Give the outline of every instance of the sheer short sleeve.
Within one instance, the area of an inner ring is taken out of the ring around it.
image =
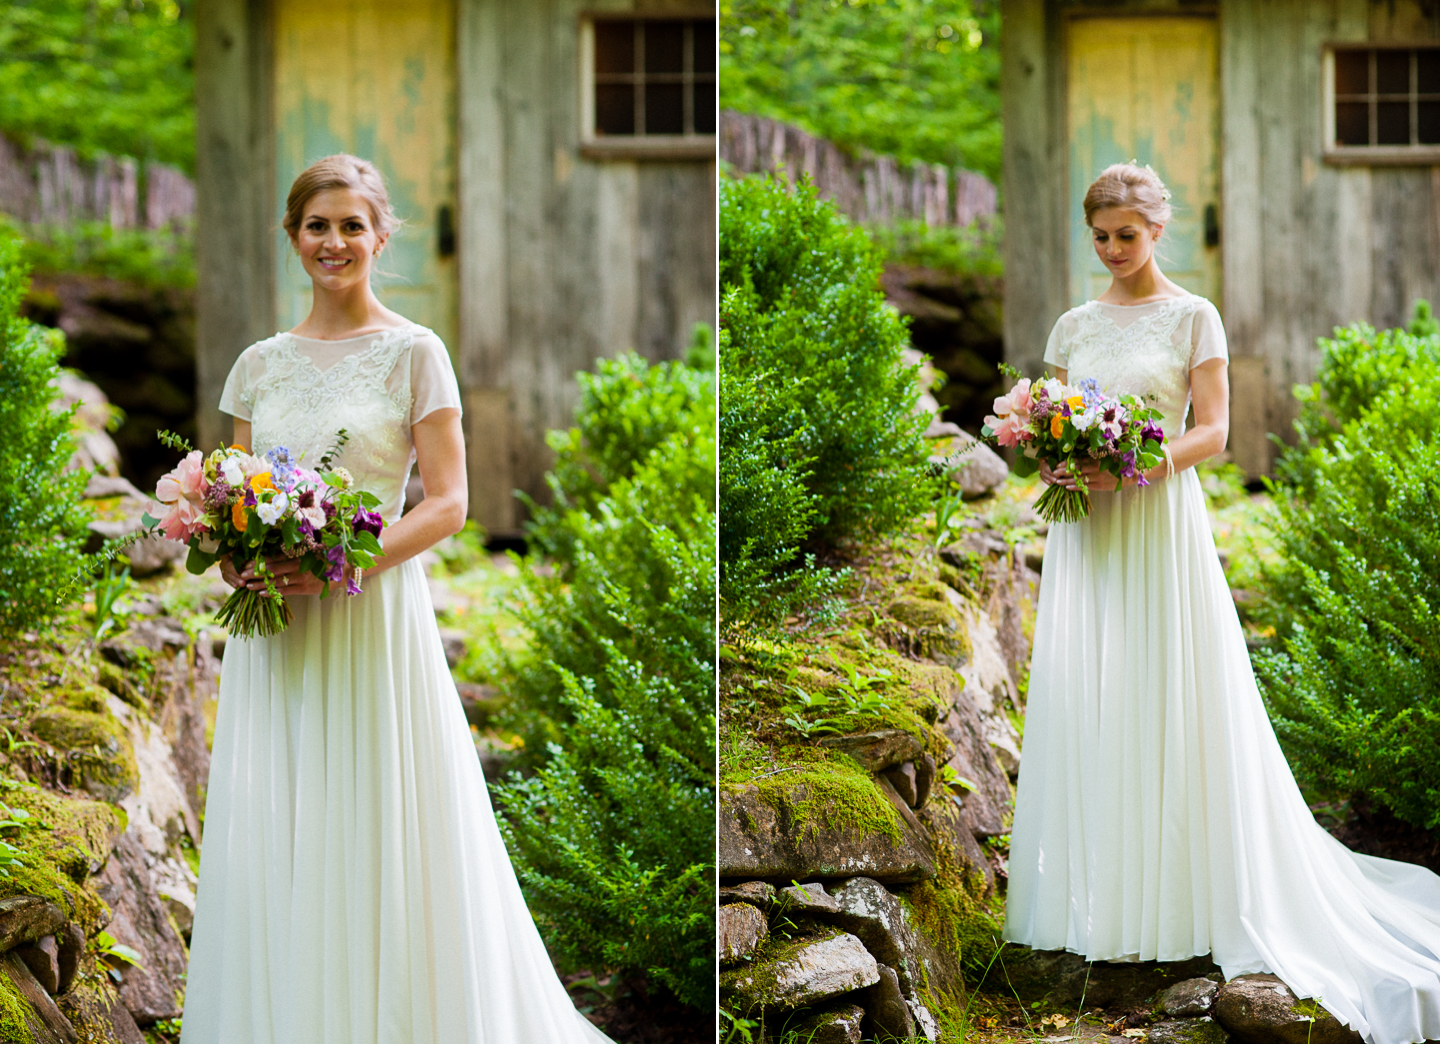
[[[1218,311],[1210,301],[1202,299],[1194,314],[1191,331],[1191,352],[1189,368],[1192,369],[1212,359],[1228,360],[1228,350],[1225,332]]]
[[[416,337],[411,350],[411,370],[410,379],[413,402],[410,420],[412,425],[439,409],[447,408],[462,409],[461,397],[452,363],[445,345],[435,334],[426,331],[424,335]]]
[[[259,350],[261,342],[247,348],[237,359],[226,379],[218,405],[219,410],[243,421],[251,421],[255,402],[255,392],[264,370],[264,360]]]
[[[1048,338],[1043,358],[1045,363],[1052,368],[1069,368],[1068,357],[1068,339],[1070,314],[1068,311],[1057,320]]]

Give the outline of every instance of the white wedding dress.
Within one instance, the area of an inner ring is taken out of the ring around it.
[[[477,755],[447,666],[421,565],[414,558],[365,581],[362,595],[291,597],[295,620],[276,637],[229,641],[224,654],[182,1036],[182,1044],[606,1044],[608,1039],[575,1011],[530,917],[493,816]],[[253,453],[283,445],[313,464],[345,428],[351,438],[337,459],[362,487],[378,494],[387,523],[399,519],[414,453],[409,426],[434,410],[461,405],[445,346],[429,330],[414,325],[335,343],[281,334],[246,349],[227,380],[220,409],[253,423]]]
[[[1228,976],[1270,970],[1302,997],[1312,997],[1373,1044],[1402,1044],[1440,1036],[1440,878],[1421,867],[1351,853],[1316,823],[1297,787],[1262,706],[1237,615],[1215,550],[1199,479],[1192,468],[1147,487],[1094,495],[1088,519],[1050,527],[1040,588],[1021,771],[1012,834],[1005,939],[1047,950],[1066,949],[1092,959],[1176,960],[1210,953]],[[1090,301],[1058,321],[1044,356],[1048,365],[1068,368],[1069,384],[1092,376],[1110,393],[1155,394],[1171,439],[1183,432],[1191,366],[1226,354],[1223,329],[1213,304],[1191,296],[1127,308]]]

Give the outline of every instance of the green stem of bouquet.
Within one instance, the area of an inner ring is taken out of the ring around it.
[[[1065,522],[1078,522],[1089,515],[1091,504],[1087,491],[1082,490],[1070,490],[1058,484],[1054,484],[1049,486],[1036,502],[1034,507],[1037,513],[1048,523]]]
[[[285,630],[293,618],[293,613],[282,596],[267,597],[265,592],[242,588],[234,591],[216,613],[216,621],[226,627],[230,634],[243,638],[266,637],[278,634]]]

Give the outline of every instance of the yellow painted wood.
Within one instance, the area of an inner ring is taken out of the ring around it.
[[[333,0],[322,5],[309,0],[274,0],[275,80],[277,226],[292,179],[315,159],[346,151],[373,161],[386,177],[392,205],[405,224],[391,239],[384,256],[374,288],[388,307],[437,332],[456,354],[456,259],[439,257],[437,223],[440,206],[456,206],[455,0]],[[282,235],[276,266],[278,324],[284,330],[299,322],[310,311],[311,285]]]
[[[1163,234],[1160,266],[1170,279],[1221,306],[1221,250],[1204,246],[1204,213],[1207,205],[1215,205],[1223,236],[1220,187],[1219,104],[1217,28],[1213,18],[1160,16],[1127,18],[1075,18],[1067,29],[1068,131],[1070,179],[1070,293],[1072,306],[1100,295],[1110,284],[1110,275],[1095,255],[1083,216],[1082,198],[1089,184],[1105,166],[1135,158],[1154,167],[1171,191],[1175,216]]]

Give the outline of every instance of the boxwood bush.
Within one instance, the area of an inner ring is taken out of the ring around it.
[[[53,409],[63,344],[57,333],[32,325],[18,314],[28,282],[20,257],[22,243],[0,231],[0,637],[21,628],[41,626],[61,611],[55,597],[85,563],[82,547],[86,517],[79,500],[88,475],[64,470],[74,448],[71,433],[71,412]]]
[[[1299,444],[1283,455],[1276,470],[1283,480],[1274,486],[1276,560],[1264,568],[1265,601],[1260,616],[1276,625],[1279,648],[1257,654],[1256,666],[1272,720],[1300,782],[1329,796],[1367,795],[1417,827],[1440,828],[1440,583],[1440,339],[1426,323],[1428,307],[1408,331],[1351,327],[1322,342],[1323,360],[1317,384],[1303,391]]]
[[[530,538],[554,572],[524,563],[526,651],[510,661],[509,726],[524,737],[530,775],[513,774],[496,792],[509,849],[552,956],[575,969],[615,969],[665,987],[690,1006],[713,1009],[714,912],[715,372],[679,362],[651,365],[633,355],[600,363],[596,373],[581,375],[582,398],[574,428],[549,438],[558,460],[549,476],[554,504],[536,510]]]
[[[925,509],[932,492],[923,431],[928,420],[915,414],[916,370],[903,362],[906,328],[879,288],[883,257],[863,231],[851,225],[805,181],[793,188],[766,175],[739,180],[723,179],[720,187],[721,543],[721,611],[730,623],[771,618],[823,595],[828,587],[822,575],[806,567],[807,553],[836,557],[849,547],[899,530]]]

